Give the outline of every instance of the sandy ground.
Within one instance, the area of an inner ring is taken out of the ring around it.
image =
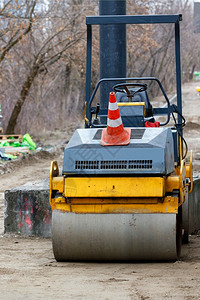
[[[1,238],[0,243],[0,278],[1,286],[0,299],[142,299],[200,299],[200,238],[194,237],[188,246],[184,248],[184,252],[182,256],[182,260],[174,263],[122,263],[58,263],[54,260],[51,248],[51,241],[46,239],[22,239],[21,238]]]
[[[48,139],[43,137],[46,142],[54,145],[59,141],[59,146],[50,152],[46,151],[39,152],[18,162],[8,164],[0,167],[0,235],[0,277],[0,299],[122,299],[200,299],[200,237],[196,236],[190,237],[190,244],[182,246],[182,255],[180,261],[168,263],[74,263],[57,263],[53,256],[51,243],[51,239],[24,238],[17,236],[3,236],[3,194],[5,190],[25,183],[29,181],[44,179],[48,177],[50,161],[57,158],[59,165],[62,165],[63,153],[63,146],[69,138],[72,132],[72,127],[66,134],[62,133],[51,134]],[[197,175],[200,170],[200,117],[199,108],[200,98],[196,93],[195,89],[196,83],[184,85],[183,94],[183,102],[184,106],[183,110],[188,122],[185,131],[185,136],[187,139],[189,150],[193,149],[194,153],[194,168]]]

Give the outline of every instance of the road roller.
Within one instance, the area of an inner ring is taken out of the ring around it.
[[[86,100],[85,105],[85,128],[77,129],[71,138],[64,151],[64,161],[61,175],[56,161],[51,162],[50,177],[50,202],[52,210],[52,241],[54,256],[57,261],[172,261],[180,258],[182,241],[188,242],[188,195],[192,190],[193,185],[192,168],[192,152],[186,164],[187,145],[183,135],[183,128],[185,124],[185,119],[182,114],[179,23],[182,15],[136,16],[104,16],[86,17],[87,34]],[[91,86],[92,25],[129,24],[153,24],[156,23],[173,23],[175,30],[175,58],[177,103],[172,105],[159,79],[155,77],[107,77],[100,79],[92,93]],[[167,104],[160,107],[154,107],[149,94],[149,88],[153,83],[159,86],[161,96]],[[107,106],[102,106],[98,103],[99,89],[104,90],[105,86],[110,88],[106,98]]]

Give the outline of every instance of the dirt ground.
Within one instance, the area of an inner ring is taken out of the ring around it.
[[[50,239],[24,238],[17,236],[3,236],[3,201],[4,191],[30,181],[41,180],[48,177],[50,161],[56,159],[61,167],[63,156],[63,148],[73,131],[74,124],[65,132],[48,133],[35,137],[38,141],[54,146],[58,144],[56,148],[41,151],[18,161],[0,165],[0,235],[0,288],[0,299],[99,299],[181,299],[200,299],[200,236],[191,236],[189,245],[183,245],[181,260],[176,262],[161,263],[57,263],[54,258]],[[197,175],[200,170],[200,112],[199,108],[200,98],[195,91],[196,83],[188,83],[183,86],[183,111],[187,121],[185,132],[185,137],[188,143],[189,149],[194,151],[194,169]]]

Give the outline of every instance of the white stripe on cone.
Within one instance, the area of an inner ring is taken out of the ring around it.
[[[109,101],[109,105],[108,109],[112,111],[113,111],[118,109],[118,105],[116,101],[115,103],[110,103]]]
[[[108,118],[107,121],[107,126],[115,128],[121,125],[122,124],[122,120],[120,116],[118,119],[114,120],[112,120]]]

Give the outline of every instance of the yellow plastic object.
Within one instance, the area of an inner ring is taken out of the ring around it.
[[[196,91],[200,93],[200,87],[196,87]]]
[[[145,102],[120,102],[119,101],[118,106],[145,106]]]
[[[133,106],[143,106],[144,110],[144,117],[146,115],[145,106],[145,102],[119,102],[118,105],[118,107],[122,107]]]
[[[191,193],[193,189],[193,169],[192,162],[193,154],[191,150],[190,159],[190,164],[188,165],[186,165],[186,178],[189,178],[190,180],[190,186],[189,193]]]
[[[185,202],[186,192],[186,167],[185,160],[181,160],[180,171],[180,176],[179,174],[180,178],[179,180],[180,184],[180,203],[184,203]]]
[[[92,177],[70,177],[66,178],[65,177],[64,197],[163,197],[164,195],[165,183],[164,178],[158,177]]]
[[[84,109],[84,119],[87,125],[89,124],[89,121],[86,116],[87,104],[86,100],[85,102]]]
[[[54,190],[53,187],[53,179],[55,182],[55,177],[56,179],[59,175],[59,170],[58,166],[57,161],[53,161],[51,162],[50,171],[50,185],[49,200],[49,201],[51,205],[52,197],[52,191]]]

